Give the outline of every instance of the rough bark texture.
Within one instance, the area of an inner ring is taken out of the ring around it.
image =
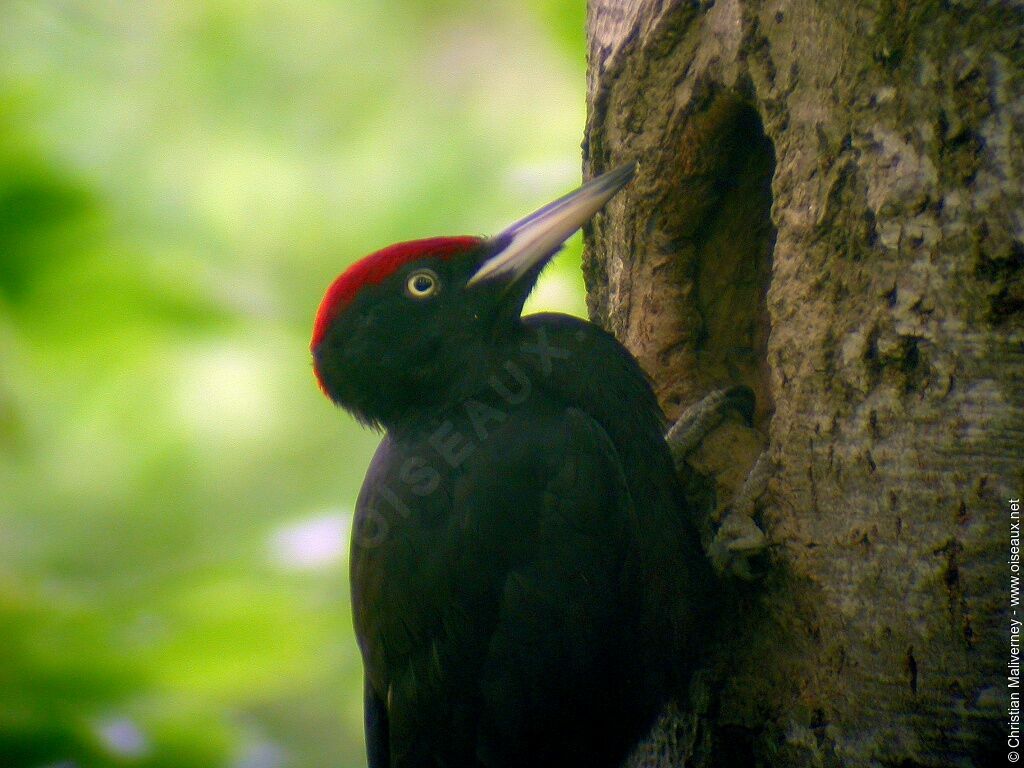
[[[694,462],[718,479],[720,498],[726,499],[764,446],[776,466],[755,514],[770,540],[770,574],[725,610],[724,629],[709,632],[708,665],[632,762],[648,766],[984,766],[1006,761],[1009,498],[1021,495],[1024,421],[1024,13],[1010,2],[907,2],[591,0],[589,12],[589,116],[584,147],[588,176],[635,157],[639,175],[588,231],[585,265],[592,315],[626,343],[651,375],[666,411],[673,416],[713,387],[744,381],[759,395],[755,430],[732,424],[709,438]]]

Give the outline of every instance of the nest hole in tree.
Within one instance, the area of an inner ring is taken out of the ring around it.
[[[699,322],[692,332],[696,377],[708,387],[742,383],[752,388],[758,401],[754,425],[764,433],[774,408],[769,385],[767,350],[770,327],[767,299],[776,234],[771,215],[775,151],[753,106],[731,95],[721,95],[707,112],[706,156],[695,181],[704,197],[701,216],[688,227],[692,257],[690,265],[694,305]]]

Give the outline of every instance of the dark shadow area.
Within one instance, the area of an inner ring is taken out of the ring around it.
[[[765,134],[759,116],[750,105],[729,99],[715,141],[716,167],[705,189],[709,194],[707,213],[692,236],[695,252],[693,264],[697,309],[701,319],[695,346],[699,378],[717,385],[742,383],[752,388],[758,398],[754,424],[763,433],[774,409],[768,380],[767,351],[770,323],[766,304],[776,232],[771,219],[772,193],[771,185],[775,169],[775,150]]]

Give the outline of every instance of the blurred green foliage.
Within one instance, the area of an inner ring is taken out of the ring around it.
[[[350,627],[345,550],[352,503],[378,435],[366,433],[319,395],[311,374],[307,346],[312,315],[328,282],[352,260],[392,241],[439,234],[488,234],[579,182],[579,141],[584,114],[583,1],[351,0],[120,3],[107,0],[5,2],[0,46],[0,766],[234,766],[238,768],[362,765],[360,663]],[[583,312],[577,244],[546,274],[535,304]]]

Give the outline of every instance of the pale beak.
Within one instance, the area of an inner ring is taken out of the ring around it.
[[[554,255],[569,237],[605,205],[607,201],[632,179],[636,168],[635,163],[628,163],[591,180],[575,191],[547,205],[512,225],[491,241],[498,249],[495,254],[481,265],[468,282],[468,287],[483,281],[497,280],[512,283]]]

